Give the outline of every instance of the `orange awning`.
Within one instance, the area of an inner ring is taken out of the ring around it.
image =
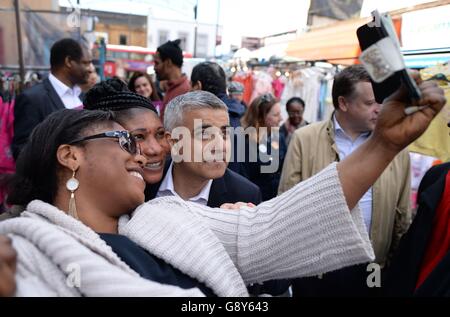
[[[369,22],[372,18],[361,18],[338,22],[327,26],[314,29],[309,32],[302,34],[295,40],[289,43],[286,53],[287,56],[296,57],[308,61],[314,61],[325,60],[334,64],[350,65],[359,63],[358,59],[360,52],[359,44],[356,33],[357,28]],[[400,34],[401,26],[401,18],[394,18],[394,24],[398,35]]]

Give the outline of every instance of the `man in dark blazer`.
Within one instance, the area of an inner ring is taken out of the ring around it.
[[[446,251],[443,256],[426,276],[422,283],[418,283],[423,267],[424,261],[434,235],[438,229],[436,223],[442,221],[439,214],[444,213],[450,214],[449,198],[450,194],[450,162],[430,168],[420,183],[418,194],[418,210],[415,218],[407,233],[402,238],[398,249],[393,258],[382,285],[384,295],[389,296],[450,296],[450,276],[449,272],[450,262],[450,252]],[[444,227],[444,233],[450,231],[450,219],[444,217],[448,222]],[[438,245],[445,246],[445,239],[439,239]]]
[[[173,156],[173,160],[166,165],[163,178],[160,183],[149,187],[146,192],[146,198],[150,199],[161,196],[176,195],[185,200],[196,202],[212,207],[220,207],[223,203],[250,202],[256,205],[261,202],[261,193],[258,187],[243,177],[227,168],[227,162],[226,157],[230,150],[230,138],[226,134],[226,130],[230,127],[227,107],[221,100],[211,93],[204,91],[195,91],[175,98],[167,105],[164,120],[164,126],[166,130],[166,137],[173,150],[183,144],[182,152],[186,155],[177,158]],[[209,154],[218,155],[214,160],[208,160],[206,150],[209,146]],[[183,129],[184,134],[180,137],[177,133],[172,133],[178,129]]]
[[[208,197],[207,206],[214,208],[219,207],[227,203],[234,203],[241,202],[252,203],[256,205],[262,202],[261,193],[258,187],[240,175],[227,168],[223,176],[219,178],[213,179]],[[166,176],[170,165],[171,167],[172,159],[167,159],[162,180],[156,184],[148,185],[145,192],[146,201],[155,198],[162,182]],[[185,180],[188,185],[190,180]]]
[[[240,202],[258,204],[263,200],[259,187],[240,175],[227,168],[226,158],[231,145],[229,136],[224,133],[230,125],[227,106],[220,99],[211,93],[204,91],[194,91],[175,98],[166,106],[164,121],[164,126],[166,130],[166,137],[173,150],[182,144],[182,149],[178,153],[183,152],[180,157],[173,156],[173,161],[166,162],[163,178],[159,183],[147,186],[145,193],[147,200],[163,196],[178,196],[184,200],[213,207],[219,207],[226,203],[235,203]],[[279,295],[284,294],[290,285],[290,281],[281,280],[256,284],[249,287],[249,292],[254,295],[266,294]],[[207,152],[217,155],[215,160],[211,161],[206,159]],[[184,132],[180,139],[179,131]],[[200,159],[196,158],[196,154],[200,154]]]
[[[54,43],[51,49],[50,58],[51,73],[44,81],[26,90],[18,96],[14,109],[14,134],[12,144],[12,152],[16,160],[21,150],[35,126],[45,119],[51,113],[64,108],[75,108],[79,107],[83,104],[79,98],[81,91],[78,85],[86,83],[89,74],[88,71],[91,64],[91,57],[89,52],[76,41],[72,39],[63,39]]]
[[[221,100],[222,100],[227,107],[230,123],[233,128],[237,128],[241,126],[240,121],[246,110],[246,107],[240,102],[227,96],[227,84],[226,75],[222,67],[218,64],[214,62],[202,62],[194,67],[191,74],[191,85],[193,90],[201,90],[209,92],[217,96]],[[228,167],[232,170],[242,175],[242,165],[236,160],[237,150],[237,142],[235,141],[234,144],[234,152],[235,156],[233,160],[229,163]],[[235,140],[237,135],[234,135]]]

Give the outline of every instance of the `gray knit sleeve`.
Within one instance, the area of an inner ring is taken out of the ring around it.
[[[301,183],[279,196],[252,208],[245,207],[238,211],[215,209],[189,204],[190,208],[204,219],[207,225],[221,241],[246,283],[251,283],[274,279],[310,276],[335,270],[343,267],[371,261],[375,256],[358,207],[351,212],[347,207],[335,162],[317,175]]]

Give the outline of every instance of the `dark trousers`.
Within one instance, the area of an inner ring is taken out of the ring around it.
[[[376,287],[370,288],[367,283],[367,278],[372,272],[367,272],[367,264],[363,264],[346,268],[336,271],[324,274],[320,278],[317,276],[298,279],[295,279],[292,284],[293,296],[296,297],[371,297],[378,296],[380,292],[380,289]]]

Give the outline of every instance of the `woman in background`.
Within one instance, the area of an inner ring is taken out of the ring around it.
[[[241,121],[243,129],[254,128],[253,133],[250,133],[248,139],[246,137],[245,160],[242,164],[242,174],[255,184],[259,186],[262,193],[263,202],[277,196],[277,191],[284,159],[280,154],[287,152],[279,147],[286,143],[280,139],[279,126],[282,121],[280,103],[272,94],[266,94],[255,98],[250,105]],[[267,167],[267,171],[262,170]]]
[[[129,90],[140,95],[145,97],[149,99],[158,111],[158,115],[160,112],[160,106],[163,104],[159,95],[155,84],[149,75],[145,73],[141,72],[135,72],[130,79],[128,85]]]

